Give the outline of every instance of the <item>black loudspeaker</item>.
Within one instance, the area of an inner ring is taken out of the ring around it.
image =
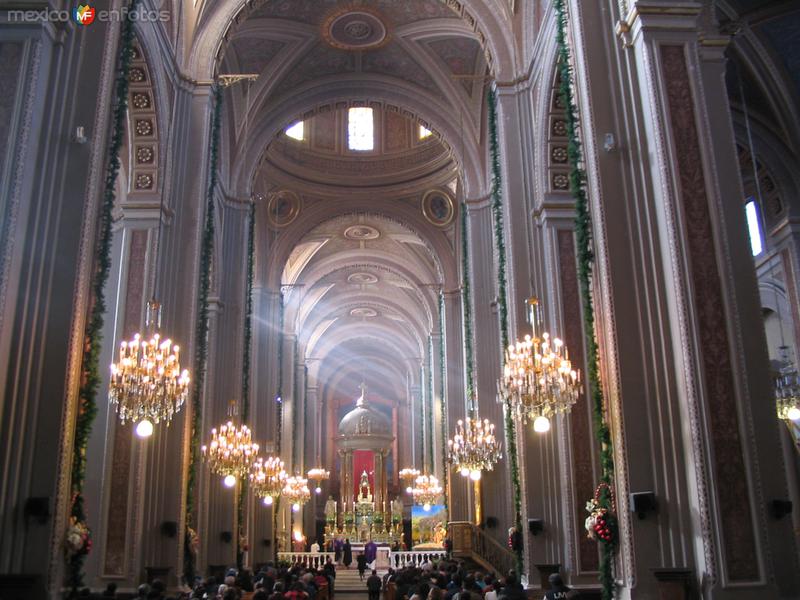
[[[177,536],[178,528],[178,523],[174,521],[165,521],[161,523],[160,531],[162,535],[169,538],[174,538]]]
[[[630,494],[630,506],[631,512],[636,513],[639,519],[644,519],[649,512],[657,513],[657,500],[654,492],[650,491],[644,492],[634,492]]]
[[[272,542],[271,539],[265,538],[262,541],[262,545],[265,547],[270,547]]]
[[[543,519],[528,519],[528,529],[531,534],[535,536],[543,532],[544,527],[544,523]]]
[[[486,527],[490,529],[493,529],[497,527],[499,522],[497,518],[497,517],[492,516],[488,516],[486,519]]]
[[[770,508],[772,515],[775,519],[779,520],[792,513],[793,505],[791,501],[778,499],[773,499],[770,504]]]
[[[228,531],[224,531],[220,533],[220,540],[224,543],[231,543],[232,539],[232,532]]]
[[[31,519],[33,519],[40,524],[44,524],[48,521],[50,516],[49,505],[49,497],[30,497],[26,499],[23,512],[26,523]]]

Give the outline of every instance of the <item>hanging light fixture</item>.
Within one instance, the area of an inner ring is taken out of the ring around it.
[[[297,476],[291,476],[286,481],[282,493],[283,497],[292,505],[292,512],[298,512],[303,505],[310,500],[311,496],[307,483],[307,479]]]
[[[406,493],[412,493],[414,483],[416,479],[420,474],[420,472],[418,469],[412,468],[407,467],[400,470],[398,474],[399,477],[405,486]]]
[[[492,471],[496,463],[502,458],[501,445],[494,434],[495,426],[486,419],[482,420],[467,417],[465,421],[458,420],[454,437],[448,441],[448,459],[462,475],[476,481],[480,479],[482,471]]]
[[[112,363],[109,391],[109,400],[115,407],[122,423],[129,421],[137,422],[136,432],[139,437],[149,437],[153,432],[153,425],[163,421],[168,424],[185,403],[188,396],[190,379],[188,370],[180,368],[180,348],[168,338],[162,338],[159,332],[161,325],[161,304],[157,301],[154,288],[154,295],[146,305],[144,334],[136,333],[131,340],[121,341],[118,362]],[[164,198],[162,194],[159,209],[155,261],[156,275],[155,280],[157,289],[159,260],[164,209]]]
[[[307,479],[315,482],[315,493],[320,495],[322,481],[328,480],[330,476],[329,471],[321,467],[316,467],[309,470],[307,474]]]
[[[442,494],[443,490],[437,478],[432,475],[421,475],[416,478],[414,487],[412,490],[412,495],[415,503],[423,506],[424,511],[429,511],[432,505],[436,504],[439,500]]]
[[[269,456],[265,459],[259,456],[252,464],[249,475],[250,487],[256,497],[263,499],[264,504],[269,505],[273,504],[274,500],[279,497],[287,480],[288,476],[284,469],[284,463],[279,457],[273,456]]]
[[[224,476],[224,482],[227,487],[233,487],[238,479],[247,475],[252,465],[257,459],[259,445],[253,442],[250,429],[244,424],[238,427],[234,425],[233,421],[229,420],[218,428],[211,429],[211,443],[201,446],[201,454],[212,472]],[[235,401],[232,401],[228,416],[235,416]]]
[[[542,433],[550,430],[550,420],[554,415],[569,412],[579,397],[581,390],[580,373],[572,367],[568,351],[562,340],[545,332],[538,334],[539,312],[539,300],[534,297],[528,299],[533,336],[527,334],[523,340],[510,345],[506,350],[503,377],[498,383],[499,397],[510,398],[513,407],[524,422],[533,421],[535,431]]]

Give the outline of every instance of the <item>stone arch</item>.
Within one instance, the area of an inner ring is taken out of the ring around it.
[[[512,37],[507,35],[510,22],[507,3],[502,0],[440,0],[457,14],[472,29],[482,45],[487,62],[495,76],[501,80],[513,80],[514,62],[513,42],[508,40]],[[204,11],[203,18],[192,40],[188,61],[188,71],[191,76],[199,80],[211,79],[216,73],[224,45],[233,25],[244,22],[253,10],[262,4],[266,0],[238,0],[234,2],[214,2]]]
[[[368,201],[357,201],[350,204],[348,212],[372,214],[401,222],[421,239],[428,244],[442,277],[441,283],[449,290],[459,286],[459,277],[455,257],[455,251],[443,230],[436,230],[425,221],[422,214],[410,205],[398,203],[391,207],[383,207],[379,210]],[[297,242],[318,226],[329,220],[343,216],[340,210],[328,203],[318,203],[303,209],[303,219],[297,219],[279,233],[270,248],[273,259],[270,263],[265,282],[267,287],[278,289],[283,268]]]
[[[243,160],[239,161],[231,174],[231,188],[241,190],[244,195],[248,194],[265,149],[276,135],[291,123],[328,106],[348,106],[355,102],[371,102],[400,107],[406,115],[431,125],[445,144],[449,145],[457,162],[461,165],[466,194],[477,196],[488,190],[480,143],[480,131],[466,122],[460,122],[459,116],[435,97],[420,90],[382,77],[374,77],[368,83],[362,78],[350,78],[342,76],[327,82],[321,81],[289,98],[273,103],[269,109],[260,116],[258,124],[252,123],[246,148],[242,151]],[[462,125],[468,134],[461,153]]]

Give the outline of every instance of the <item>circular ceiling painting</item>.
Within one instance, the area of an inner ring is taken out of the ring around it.
[[[282,190],[271,195],[269,199],[267,213],[270,224],[274,227],[283,227],[292,223],[300,212],[300,200],[297,194],[288,190]]]
[[[349,7],[343,10],[336,11],[325,20],[322,27],[322,36],[328,44],[338,49],[351,50],[364,50],[376,48],[385,44],[389,39],[386,26],[376,13],[362,7],[355,9]]]
[[[378,282],[378,278],[373,274],[365,272],[352,273],[352,274],[348,276],[347,281],[348,283],[361,285],[368,284],[374,284]]]
[[[367,307],[357,307],[350,310],[350,316],[360,318],[372,318],[377,316],[377,311],[371,308]]]
[[[355,225],[347,228],[344,233],[345,238],[358,241],[367,240],[373,240],[380,237],[380,232],[373,227],[366,225]]]
[[[436,189],[430,191],[425,194],[422,200],[422,210],[423,214],[428,221],[437,226],[442,227],[449,225],[453,219],[454,213],[454,205],[453,200],[449,193],[443,190]]]

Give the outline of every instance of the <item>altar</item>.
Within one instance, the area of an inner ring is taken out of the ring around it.
[[[356,401],[356,406],[342,418],[338,426],[338,434],[335,441],[341,462],[340,487],[338,501],[330,497],[325,507],[326,523],[326,540],[349,539],[352,545],[365,543],[369,540],[386,544],[399,540],[402,521],[402,502],[390,502],[387,493],[387,460],[394,438],[389,420],[378,410],[369,405],[366,396],[366,386],[362,383],[360,396]]]

